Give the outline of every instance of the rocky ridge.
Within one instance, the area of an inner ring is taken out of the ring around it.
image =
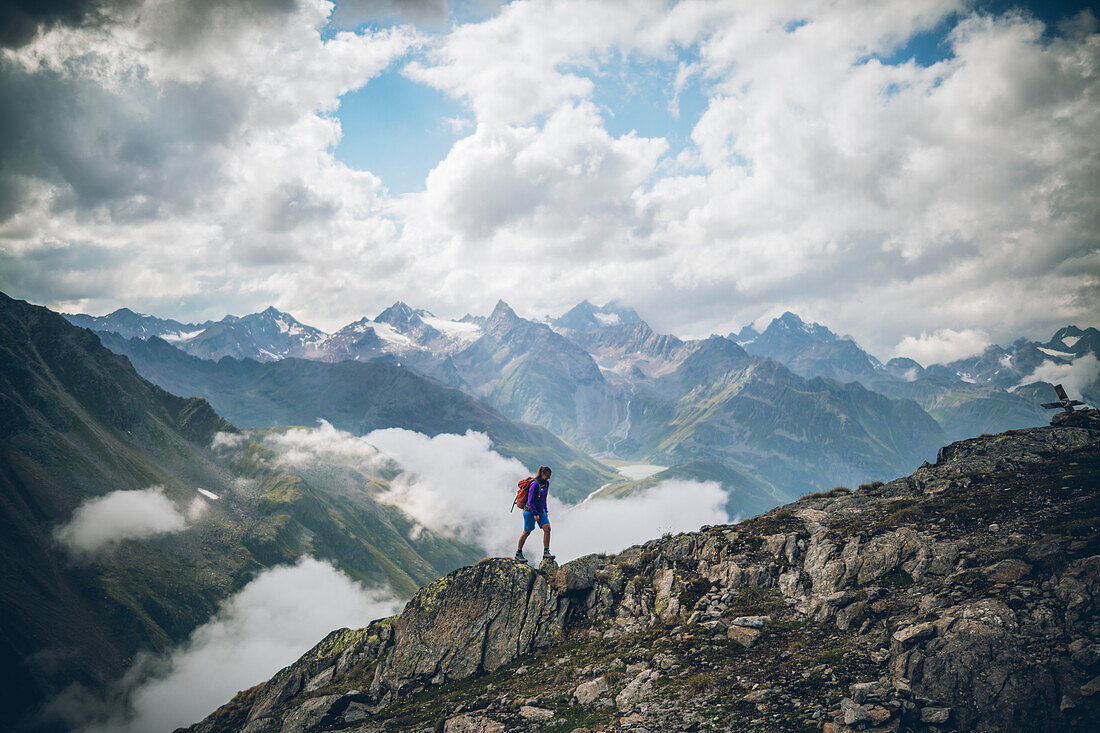
[[[923,731],[1088,730],[1100,714],[1100,537],[1099,530],[1100,430],[1051,426],[957,442],[942,449],[936,462],[898,480],[814,494],[745,522],[657,539],[613,556],[591,556],[537,570],[510,560],[490,558],[452,573],[418,592],[399,616],[333,632],[301,659],[193,726],[191,731],[347,731],[662,730]]]

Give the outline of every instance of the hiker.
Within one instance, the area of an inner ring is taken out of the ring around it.
[[[522,550],[525,542],[533,530],[537,521],[543,532],[544,560],[554,560],[555,556],[550,553],[550,544],[551,528],[547,513],[547,497],[549,489],[549,480],[553,470],[546,466],[540,466],[535,478],[529,482],[527,499],[523,508],[524,529],[519,538],[515,559],[527,562]]]

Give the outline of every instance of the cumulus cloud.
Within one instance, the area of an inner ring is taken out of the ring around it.
[[[376,21],[380,19],[402,21],[433,26],[442,26],[446,21],[450,7],[449,0],[344,0],[336,5],[332,20],[333,24],[342,27],[355,27],[364,22]]]
[[[1100,361],[1094,354],[1086,354],[1075,359],[1070,363],[1063,364],[1048,360],[1039,365],[1031,374],[1020,381],[1019,386],[1040,381],[1063,385],[1071,399],[1081,399],[1084,392],[1090,388],[1095,387],[1100,380]]]
[[[302,467],[317,462],[369,471],[384,465],[397,468],[397,474],[389,480],[389,488],[378,500],[397,507],[418,523],[438,534],[474,543],[493,554],[511,554],[521,528],[520,513],[511,509],[517,481],[534,470],[495,452],[490,439],[481,433],[427,435],[398,428],[373,431],[362,439],[323,422],[319,429],[293,429],[282,436],[270,436],[267,442],[279,451],[282,460]],[[629,497],[592,499],[573,505],[563,504],[551,496],[551,520],[556,551],[562,561],[591,552],[613,552],[668,532],[693,530],[702,525],[730,521],[724,509],[727,496],[717,483],[671,480]],[[533,547],[540,547],[541,540],[536,536]]]
[[[218,431],[214,435],[211,442],[211,448],[215,450],[232,449],[239,447],[245,442],[246,438],[245,433],[231,433],[222,431]]]
[[[277,451],[280,460],[294,466],[303,466],[319,462],[332,463],[362,471],[371,471],[385,466],[387,458],[368,442],[345,431],[337,430],[328,421],[321,419],[318,428],[295,428],[279,433],[266,435],[265,442]]]
[[[507,544],[508,530],[505,515],[509,509],[509,493],[514,500],[516,482],[530,473],[520,462],[496,454],[487,435],[471,431],[464,435],[442,434],[432,437],[409,430],[394,428],[371,432],[365,439],[395,461],[404,471],[390,482],[390,490],[379,497],[380,501],[398,506],[416,521],[438,533],[476,543],[490,551],[498,551]]]
[[[107,10],[116,7],[123,7],[132,4],[129,0],[54,0],[48,3],[34,0],[3,0],[0,4],[0,48],[19,47],[31,41],[41,30],[59,26],[70,26],[93,25],[103,22]]]
[[[447,434],[432,437],[398,428],[372,432],[365,438],[395,460],[405,471],[391,482],[391,490],[380,499],[397,506],[435,533],[474,542],[493,554],[509,555],[513,550],[521,529],[521,514],[511,510],[517,480],[532,473],[513,459],[506,459],[493,451],[488,437],[472,431],[463,436]],[[598,498],[571,505],[555,500],[551,489],[549,512],[553,531],[552,544],[561,562],[591,552],[613,552],[668,532],[695,530],[702,525],[728,522],[725,492],[715,482],[669,480],[643,492],[623,498]],[[537,533],[529,540],[531,548],[541,548],[541,534]]]
[[[991,343],[987,334],[981,331],[970,329],[958,331],[953,329],[941,329],[930,333],[924,332],[918,337],[905,337],[896,347],[893,356],[910,358],[924,365],[949,362],[979,353]]]
[[[574,505],[566,505],[552,520],[554,553],[567,559],[594,552],[613,553],[669,532],[693,531],[704,525],[721,524],[731,522],[725,508],[728,496],[718,483],[671,479],[661,482],[645,491],[623,498],[596,498]],[[534,547],[538,548],[540,538],[533,535]]]
[[[321,35],[333,4],[320,0],[296,2],[182,3],[148,0],[141,7],[114,7],[108,22],[92,27],[53,26],[19,49],[7,52],[0,73],[0,98],[12,113],[3,119],[0,150],[6,162],[0,177],[1,286],[4,290],[49,287],[58,301],[90,303],[101,296],[97,282],[132,298],[171,301],[231,283],[238,297],[264,283],[278,289],[279,269],[289,263],[318,265],[317,283],[335,260],[355,260],[389,239],[394,227],[383,215],[383,184],[369,172],[349,169],[331,153],[341,136],[340,121],[331,115],[342,94],[363,86],[416,43],[416,33],[404,26]],[[307,243],[317,255],[320,229],[331,245],[324,263],[301,255]],[[155,253],[142,244],[158,241]]]
[[[55,537],[75,555],[93,555],[126,540],[137,540],[184,530],[187,521],[159,486],[141,490],[120,490],[84,502],[77,508],[69,522],[55,530]]]
[[[398,611],[401,606],[387,589],[365,589],[328,563],[308,557],[291,566],[278,566],[262,573],[222,604],[217,614],[193,632],[186,642],[166,656],[142,655],[116,692],[126,709],[90,709],[74,690],[53,705],[54,712],[69,714],[68,724],[86,733],[166,731],[194,723],[242,690],[264,681],[320,641],[330,631],[344,627],[357,628]]]
[[[952,329],[1002,341],[1091,317],[1098,309],[1099,157],[1092,132],[1100,127],[1100,55],[1096,18],[1086,10],[1052,30],[1024,12],[980,13],[961,0],[807,3],[781,0],[761,6],[655,0],[571,0],[510,3],[490,15],[431,30],[403,25],[446,12],[442,0],[407,3],[372,0],[340,6],[363,17],[395,15],[391,27],[339,32],[330,2],[305,0],[254,13],[247,6],[149,0],[142,9],[110,5],[111,24],[53,25],[7,56],[0,93],[13,113],[4,121],[0,181],[0,287],[69,311],[132,306],[194,320],[273,303],[325,328],[338,327],[399,298],[445,313],[484,312],[521,282],[543,282],[517,306],[524,316],[558,312],[584,298],[628,301],[662,328],[688,336],[730,331],[773,311],[798,310],[853,336],[879,356]],[[336,160],[341,96],[398,65],[406,77],[453,97],[472,126],[428,176],[423,191],[394,199],[379,178]],[[665,135],[612,132],[607,79],[634,63],[667,67],[669,105],[697,87],[702,108],[680,150]],[[942,41],[943,59],[923,64],[901,53],[923,33]]]

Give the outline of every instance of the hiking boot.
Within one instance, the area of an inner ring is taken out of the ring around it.
[[[527,563],[527,560],[522,551],[518,549],[515,555],[515,559],[524,563]]]
[[[556,556],[550,553],[549,549],[544,549],[543,560],[556,560]]]

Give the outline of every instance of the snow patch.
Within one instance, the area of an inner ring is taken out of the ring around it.
[[[1073,358],[1075,354],[1067,352],[1058,351],[1051,349],[1043,347],[1037,347],[1040,351],[1050,356],[1058,357],[1063,358]]]
[[[669,467],[652,464],[629,464],[617,468],[618,473],[633,480],[641,480],[647,478],[667,469]]]
[[[593,316],[604,326],[611,326],[620,324],[621,322],[620,316],[616,313],[594,313]]]
[[[435,317],[426,317],[422,316],[421,319],[428,325],[443,333],[450,338],[460,341],[468,342],[476,340],[481,335],[481,327],[476,323],[452,321]]]
[[[396,331],[391,325],[380,322],[372,322],[371,326],[379,338],[389,343],[407,347],[415,346],[413,340],[407,336]]]
[[[1068,348],[1072,348],[1081,338],[1077,336],[1064,336],[1061,340],[1064,345]]]
[[[195,331],[187,332],[180,331],[162,334],[161,338],[168,342],[175,343],[189,340],[203,333],[205,329],[200,329]]]
[[[202,488],[197,488],[197,491],[204,496],[210,499],[214,500],[218,500],[219,496],[212,492]]]

